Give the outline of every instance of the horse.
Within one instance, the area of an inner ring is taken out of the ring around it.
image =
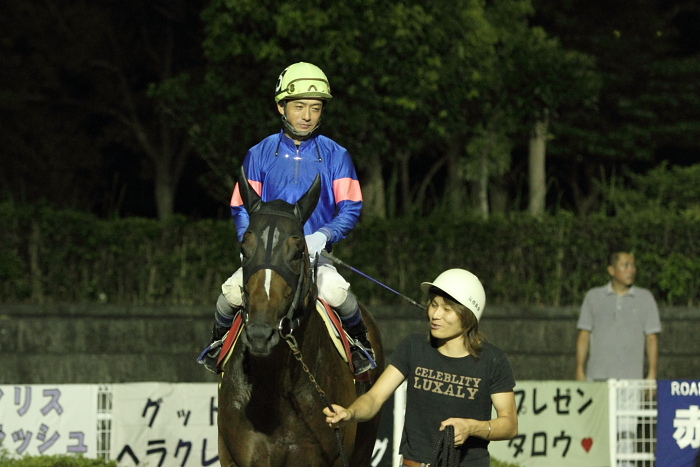
[[[240,336],[223,365],[219,381],[218,436],[219,461],[223,467],[335,467],[343,466],[366,467],[370,464],[380,417],[358,424],[349,424],[335,430],[326,424],[322,409],[332,403],[348,406],[368,388],[369,382],[358,382],[332,342],[323,319],[315,309],[317,296],[312,267],[304,240],[303,225],[314,209],[320,194],[320,177],[316,178],[306,193],[293,205],[281,200],[263,202],[240,171],[239,187],[250,221],[241,243],[243,269],[244,323]],[[360,306],[377,359],[377,368],[369,371],[370,381],[375,381],[384,364],[380,336],[376,323],[366,307]]]

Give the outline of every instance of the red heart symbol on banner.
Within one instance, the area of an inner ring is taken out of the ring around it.
[[[593,441],[591,438],[584,438],[583,440],[582,438],[581,444],[585,451],[588,453],[592,447]]]

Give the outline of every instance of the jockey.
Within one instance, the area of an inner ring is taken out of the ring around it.
[[[275,100],[284,128],[278,133],[269,136],[248,150],[242,165],[249,182],[264,202],[281,199],[293,205],[305,192],[318,174],[321,178],[321,195],[316,208],[304,225],[305,240],[312,261],[317,261],[317,294],[337,312],[345,329],[354,342],[351,346],[352,362],[357,375],[375,367],[374,354],[367,336],[367,329],[362,319],[357,299],[349,289],[350,285],[338,272],[329,260],[319,254],[323,249],[330,251],[333,243],[345,238],[357,224],[363,204],[360,186],[351,158],[347,150],[329,138],[316,133],[325,104],[332,98],[328,79],[321,69],[310,63],[299,62],[289,66],[279,75],[275,92]],[[217,301],[212,343],[197,360],[214,373],[223,336],[230,327],[236,314],[243,307],[241,267],[222,285],[222,292]],[[236,183],[231,200],[230,207],[239,243],[248,227],[249,218]]]

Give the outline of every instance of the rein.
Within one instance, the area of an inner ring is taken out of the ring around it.
[[[331,412],[333,412],[331,404],[325,393],[318,383],[308,367],[303,360],[302,354],[298,347],[296,340],[292,335],[290,330],[289,335],[283,336],[294,356],[296,360],[300,362],[304,371],[308,376],[310,381],[323,401]],[[339,427],[334,428],[336,438],[344,467],[348,467],[349,464],[342,445],[342,441],[340,437]]]
[[[440,467],[458,467],[460,459],[459,458],[459,451],[454,446],[454,427],[451,425],[447,425],[443,431],[440,431],[437,438],[434,446],[431,466]]]

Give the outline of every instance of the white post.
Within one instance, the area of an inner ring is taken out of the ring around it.
[[[610,465],[614,467],[617,465],[617,397],[617,379],[608,379],[607,383],[609,400],[608,404],[609,410],[609,439]]]
[[[392,467],[400,467],[401,459],[399,452],[405,416],[407,382],[405,381],[394,391],[393,428]]]

